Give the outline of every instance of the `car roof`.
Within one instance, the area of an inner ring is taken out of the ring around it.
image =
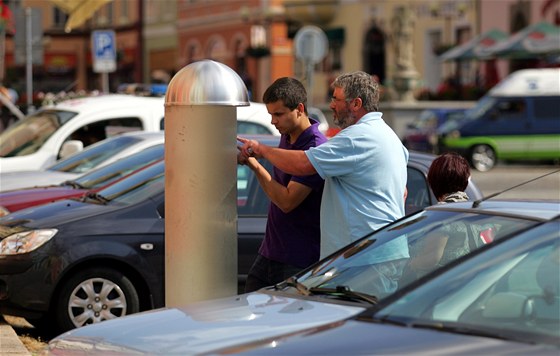
[[[432,205],[426,209],[433,210],[466,211],[470,212],[491,214],[496,215],[506,215],[514,217],[524,218],[542,221],[554,219],[560,217],[560,200],[520,200],[498,199],[489,200],[451,203]]]
[[[164,138],[164,131],[146,131],[141,130],[137,131],[133,131],[127,132],[108,138],[109,140],[113,137],[124,136],[132,136],[137,137],[143,139],[154,139],[159,140],[163,136]]]
[[[117,109],[121,109],[124,107],[144,105],[148,105],[161,108],[163,112],[164,98],[162,97],[154,97],[138,96],[122,94],[104,94],[102,95],[85,97],[81,98],[76,98],[62,101],[56,104],[43,107],[43,109],[54,109],[78,112],[90,112],[102,110]]]
[[[560,95],[560,68],[531,68],[516,71],[510,74],[490,90],[488,94],[492,96],[519,96],[523,97],[532,96],[543,96],[547,95],[556,96]]]

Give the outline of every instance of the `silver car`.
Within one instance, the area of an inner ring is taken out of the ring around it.
[[[49,342],[49,354],[56,355],[61,353],[83,352],[90,354],[114,353],[152,355],[171,355],[235,353],[251,350],[256,347],[266,347],[255,352],[259,354],[273,351],[275,345],[291,335],[308,332],[312,334],[339,325],[371,308],[375,309],[399,295],[420,286],[450,268],[458,268],[479,250],[498,248],[503,240],[538,228],[544,223],[559,218],[559,202],[488,201],[482,201],[436,205],[401,219],[349,245],[294,276],[276,285],[251,293],[192,304],[179,308],[164,308],[94,324],[70,331]],[[514,298],[502,298],[500,304],[504,306],[502,314],[509,313],[506,309],[521,306]],[[552,322],[558,324],[559,315],[551,315]],[[499,261],[489,259],[488,268]],[[320,353],[330,353],[325,346]],[[312,353],[319,349],[308,350],[303,353]],[[456,286],[462,289],[467,281]],[[340,340],[330,340],[334,343],[340,344]],[[556,229],[556,241],[560,237]],[[483,288],[475,285],[470,288]],[[376,344],[370,344],[372,350]]]

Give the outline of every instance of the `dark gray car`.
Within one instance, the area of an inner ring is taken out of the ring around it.
[[[0,219],[0,240],[0,313],[24,317],[35,325],[56,322],[58,329],[63,330],[164,306],[165,299],[164,272],[164,163],[160,162],[82,199],[64,200],[41,206],[15,212]],[[268,200],[249,168],[245,166],[238,166],[238,282],[242,287],[265,233]],[[437,202],[426,183],[426,173],[434,156],[411,153],[408,169],[408,194],[406,206],[407,212],[416,211]],[[277,145],[279,137],[266,136],[257,138],[270,145]],[[467,191],[471,198],[476,199],[482,195],[472,183]],[[101,289],[112,291],[99,297]],[[94,305],[88,300],[98,300]],[[151,246],[148,250],[142,246]]]

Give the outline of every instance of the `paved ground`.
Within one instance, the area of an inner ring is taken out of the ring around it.
[[[3,356],[31,356],[31,355],[21,341],[13,329],[9,324],[5,322],[4,318],[0,314],[0,355]]]

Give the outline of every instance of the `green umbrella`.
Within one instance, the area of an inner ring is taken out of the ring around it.
[[[527,27],[513,35],[506,40],[497,44],[490,49],[491,53],[496,57],[505,58],[521,59],[532,58],[539,58],[556,55],[560,54],[560,27],[547,22],[539,22]]]
[[[480,59],[486,59],[490,57],[490,52],[487,50],[505,39],[509,36],[504,32],[496,29],[492,29],[479,35],[465,43],[452,48],[439,56],[439,59],[444,61],[455,60]]]

